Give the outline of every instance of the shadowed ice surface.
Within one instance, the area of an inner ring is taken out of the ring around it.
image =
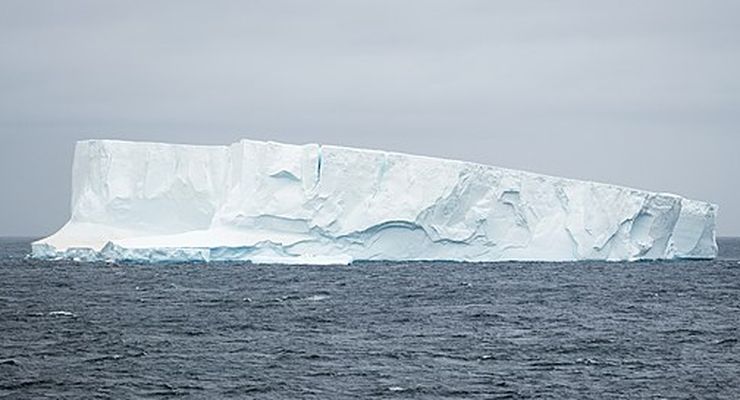
[[[0,239],[0,398],[69,397],[297,398],[738,398],[740,394],[740,239],[720,240],[720,258],[714,261],[457,264],[453,263],[371,263],[337,267],[229,264],[130,265],[55,263],[27,259],[30,239]]]

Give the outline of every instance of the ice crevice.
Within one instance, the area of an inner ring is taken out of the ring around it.
[[[344,264],[359,260],[546,261],[712,258],[717,254],[715,235],[716,205],[671,194],[644,191],[618,186],[556,177],[466,162],[389,152],[313,144],[299,145],[245,140],[226,146],[203,146],[87,139],[76,144],[73,172],[71,218],[58,232],[32,244],[32,257],[145,262],[174,261],[245,261],[264,263]]]

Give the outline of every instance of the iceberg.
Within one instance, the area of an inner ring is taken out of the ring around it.
[[[247,261],[255,263],[344,264],[362,260],[442,260],[468,262],[613,260],[618,261],[669,259],[708,259],[716,257],[715,220],[718,206],[672,194],[649,192],[613,185],[575,180],[473,163],[390,152],[314,144],[298,145],[246,140],[226,146],[205,146],[107,140],[89,140],[76,143],[73,167],[71,218],[59,231],[32,244],[32,258],[101,261],[170,262]]]

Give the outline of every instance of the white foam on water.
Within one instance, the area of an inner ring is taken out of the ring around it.
[[[73,313],[68,311],[53,311],[48,313],[49,316],[73,316],[71,317],[77,316]]]

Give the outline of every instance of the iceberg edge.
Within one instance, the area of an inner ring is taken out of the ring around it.
[[[474,262],[511,261],[569,261],[592,260],[623,261],[670,259],[711,259],[717,256],[715,225],[717,205],[672,194],[650,192],[613,185],[555,177],[473,163],[397,153],[313,144],[299,145],[243,140],[228,146],[202,146],[108,140],[79,141],[75,149],[70,220],[59,231],[32,244],[32,258],[92,261],[181,262],[239,261],[285,264],[348,264],[355,261],[391,261],[436,260]]]

